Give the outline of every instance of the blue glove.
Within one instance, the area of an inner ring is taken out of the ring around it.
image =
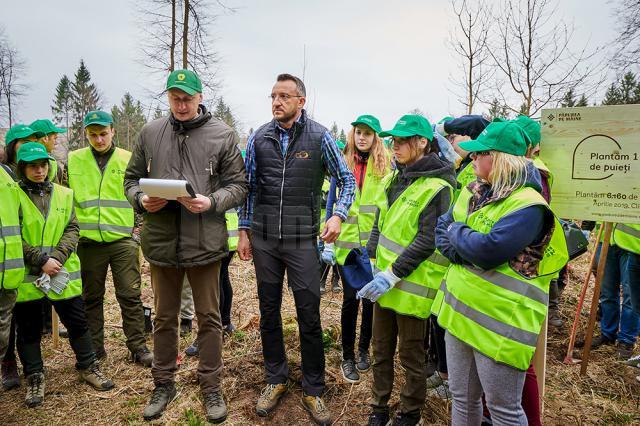
[[[360,289],[356,295],[358,299],[365,298],[375,302],[381,296],[390,290],[395,284],[401,280],[389,269],[386,271],[380,272],[376,274],[373,280]]]
[[[321,259],[325,264],[332,265],[332,266],[336,264],[336,257],[333,248],[333,244],[325,244],[324,248],[321,254]]]

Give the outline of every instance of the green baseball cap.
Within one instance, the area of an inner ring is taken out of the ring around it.
[[[43,132],[35,130],[28,126],[24,124],[16,124],[10,128],[7,132],[5,136],[5,145],[10,144],[13,140],[23,139],[33,135],[38,139],[46,135]]]
[[[511,121],[517,124],[526,133],[530,141],[530,146],[535,147],[540,144],[541,138],[541,127],[539,123],[527,116],[523,115],[520,115],[515,119]]]
[[[336,142],[337,145],[340,150],[344,150],[344,149],[346,145],[345,144],[343,140],[337,139]]]
[[[363,124],[369,127],[377,133],[381,133],[381,126],[379,120],[375,117],[371,115],[360,115],[356,120],[351,123],[352,126],[356,126],[358,124]]]
[[[110,126],[113,122],[113,118],[109,113],[102,111],[89,111],[85,116],[83,120],[83,127],[85,128],[91,125]]]
[[[43,145],[39,143],[35,142],[29,142],[21,145],[17,153],[17,162],[31,162],[43,159],[52,160],[55,159],[50,156]]]
[[[39,131],[47,135],[53,133],[65,133],[67,130],[63,128],[57,128],[51,120],[47,119],[40,119],[36,120],[29,125],[33,130]]]
[[[471,141],[461,142],[458,144],[461,149],[471,152],[486,151],[499,151],[518,156],[525,156],[528,143],[528,138],[524,131],[516,124],[512,122],[500,122],[494,121],[488,125],[476,139]]]
[[[427,119],[419,115],[404,115],[398,120],[393,129],[378,133],[380,137],[392,136],[399,137],[404,137],[421,136],[427,138],[428,140],[432,140],[434,136],[432,127]]]
[[[195,72],[190,70],[182,69],[171,72],[167,79],[166,90],[172,89],[173,88],[178,89],[190,95],[194,95],[198,93],[202,93],[202,82]]]

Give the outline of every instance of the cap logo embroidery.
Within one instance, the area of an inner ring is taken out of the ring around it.
[[[406,125],[406,121],[402,120],[400,120],[399,119],[398,124],[402,125]]]
[[[185,80],[186,76],[185,74],[181,73],[177,75],[177,79],[180,81],[181,81]]]
[[[98,119],[98,116],[95,112],[91,117],[91,119]]]

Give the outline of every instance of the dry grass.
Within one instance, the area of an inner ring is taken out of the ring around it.
[[[2,405],[0,424],[52,425],[87,424],[95,425],[142,424],[142,411],[153,388],[150,371],[129,363],[122,333],[118,306],[110,288],[105,309],[108,359],[103,363],[103,369],[117,384],[113,391],[100,393],[79,382],[74,367],[73,355],[67,341],[62,339],[59,350],[53,350],[49,337],[43,341],[43,352],[47,370],[46,397],[44,405],[37,409],[27,409],[23,402],[25,387],[0,394]],[[567,366],[562,363],[568,340],[567,336],[585,269],[586,254],[575,266],[563,298],[562,313],[567,324],[562,330],[549,334],[547,386],[544,423],[549,425],[636,424],[640,422],[637,397],[640,387],[634,378],[636,370],[622,366],[615,361],[615,348],[609,348],[593,352],[588,374],[584,379],[579,374],[579,366]],[[286,294],[282,313],[283,317],[287,354],[290,364],[292,388],[276,411],[265,420],[254,415],[254,405],[263,383],[263,377],[258,308],[253,267],[236,259],[231,266],[234,295],[232,319],[238,330],[224,345],[225,372],[223,385],[229,409],[228,425],[272,424],[301,425],[311,423],[300,403],[300,361],[295,312],[291,296]],[[365,424],[369,410],[368,403],[371,376],[368,372],[359,385],[343,383],[339,368],[342,353],[334,344],[327,352],[326,401],[339,424]],[[197,425],[205,423],[196,375],[197,359],[184,357],[176,378],[179,391],[179,398],[171,404],[158,424],[182,424]],[[330,292],[323,296],[321,305],[323,326],[335,339],[339,333],[339,319],[342,294]],[[448,404],[429,397],[423,412],[426,424],[444,425],[448,423]],[[150,306],[151,296],[147,271],[144,272],[143,300]],[[186,337],[179,342],[182,351],[187,347],[191,339]],[[397,384],[391,403],[397,405]],[[401,368],[397,368],[398,382],[402,380]]]

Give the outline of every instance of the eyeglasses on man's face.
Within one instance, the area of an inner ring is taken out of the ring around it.
[[[283,93],[285,94],[273,94],[273,93],[269,95],[269,99],[273,102],[280,100],[284,102],[288,102],[291,98],[300,98],[304,96],[298,95],[294,95]]]

